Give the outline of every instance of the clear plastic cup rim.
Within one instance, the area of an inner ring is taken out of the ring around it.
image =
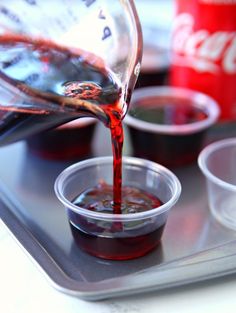
[[[59,174],[55,181],[54,188],[56,196],[65,207],[81,215],[95,219],[101,220],[112,221],[129,221],[140,220],[162,214],[163,213],[171,209],[177,201],[181,193],[181,185],[177,177],[169,170],[163,166],[157,163],[151,161],[133,157],[122,157],[123,164],[128,163],[140,167],[144,167],[157,172],[170,182],[173,193],[171,198],[161,206],[157,208],[143,212],[128,214],[120,214],[100,213],[92,211],[79,207],[75,205],[63,195],[63,187],[65,183],[69,176],[74,174],[81,169],[96,165],[99,166],[99,164],[110,164],[114,161],[112,156],[108,156],[106,157],[98,157],[85,160],[74,164],[68,167]]]
[[[203,93],[186,88],[165,86],[160,86],[156,87],[145,87],[137,89],[133,93],[130,106],[131,109],[136,102],[141,100],[155,97],[158,99],[158,97],[169,97],[167,98],[175,97],[179,99],[192,99],[192,102],[197,106],[204,109],[207,114],[208,115],[206,119],[187,124],[175,125],[165,125],[147,122],[134,117],[130,115],[129,110],[124,119],[125,124],[134,128],[142,130],[148,132],[164,134],[175,135],[183,135],[195,133],[208,128],[216,122],[220,114],[219,106],[215,100],[209,96]]]
[[[236,192],[236,185],[231,184],[219,178],[212,174],[210,170],[208,168],[206,163],[209,156],[216,151],[226,147],[233,146],[236,148],[236,138],[230,138],[226,139],[220,140],[210,144],[203,149],[199,155],[198,160],[198,164],[201,170],[207,179],[221,187],[230,191]]]

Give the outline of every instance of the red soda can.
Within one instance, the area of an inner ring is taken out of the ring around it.
[[[176,14],[174,19],[171,46],[172,54],[170,70],[170,84],[174,86],[185,87],[203,92],[211,96],[218,102],[221,109],[220,121],[236,121],[236,0],[176,0]]]

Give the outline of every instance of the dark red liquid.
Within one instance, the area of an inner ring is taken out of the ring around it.
[[[170,133],[150,131],[141,129],[135,126],[129,125],[128,129],[130,136],[134,156],[148,159],[169,167],[176,167],[192,163],[196,160],[201,149],[206,131],[205,129],[192,132],[187,131],[181,134],[175,133],[177,132]],[[165,125],[191,125],[191,123],[202,121],[209,117],[203,109],[186,103],[180,104],[178,103],[158,105],[150,105],[144,101],[130,110],[129,114],[137,119],[154,124]]]
[[[151,72],[151,71],[149,72],[141,71],[138,78],[136,85],[136,88],[148,87],[149,86],[154,86],[167,85],[168,71],[167,69],[162,69]]]
[[[98,220],[82,216],[68,209],[71,230],[75,240],[82,249],[93,255],[108,259],[118,260],[135,258],[143,255],[147,253],[157,246],[160,241],[164,227],[164,222],[160,224],[156,221],[150,219],[134,221],[121,222]],[[113,201],[113,187],[102,183],[101,184],[80,194],[73,202],[76,205],[87,209],[93,211],[101,213],[113,213],[114,204]],[[139,212],[144,212],[151,209],[159,207],[162,203],[159,199],[147,192],[133,187],[126,186],[122,188],[122,197],[121,210],[123,214],[131,214]]]
[[[141,70],[136,84],[136,88],[140,88],[144,87],[153,86],[167,85],[168,83],[169,61],[168,50],[158,47],[154,44],[155,45],[147,44],[147,42],[144,46]]]
[[[134,108],[130,109],[129,115],[133,116],[138,119],[144,121],[151,123],[162,125],[178,125],[189,124],[201,121],[208,118],[208,114],[202,108],[186,103],[173,103],[155,104],[155,100],[150,103],[148,98],[147,102],[143,101]]]
[[[0,36],[0,74],[10,85],[16,93],[7,102],[0,112],[1,117],[0,134],[0,145],[7,144],[61,124],[81,116],[90,116],[95,117],[104,123],[111,130],[112,145],[114,160],[114,213],[120,213],[121,193],[121,171],[123,136],[123,130],[121,122],[128,105],[121,101],[121,88],[114,80],[114,75],[104,68],[103,61],[93,55],[79,51],[73,52],[65,48],[52,43],[41,40],[33,41],[26,37],[10,35],[8,36]]]
[[[90,61],[91,56],[86,55],[87,59],[82,55],[78,54],[60,46],[41,40],[33,41],[23,36],[0,36],[0,76],[6,83],[6,88],[2,88],[0,112],[1,119],[0,130],[0,145],[8,144],[21,139],[24,139],[31,135],[51,128],[82,116],[91,116],[101,120],[107,127],[113,127],[123,116],[126,110],[126,105],[120,101],[121,95],[121,88],[114,80],[114,75],[103,67],[102,61],[94,56]],[[8,91],[9,87],[9,92],[5,94],[4,91]]]
[[[27,146],[32,154],[39,156],[40,158],[54,160],[76,160],[76,161],[88,158],[93,156],[93,149],[92,145],[95,132],[96,128],[96,122],[91,122],[80,125],[81,119],[72,122],[72,124],[70,123],[63,125],[63,127],[59,127],[48,131],[44,131],[37,135],[31,136],[27,139]]]

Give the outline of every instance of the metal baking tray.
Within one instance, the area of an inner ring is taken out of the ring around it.
[[[155,251],[143,257],[134,260],[124,261],[106,261],[89,255],[80,250],[75,244],[70,231],[64,209],[55,196],[53,187],[56,176],[70,163],[42,160],[32,155],[23,141],[0,149],[0,208],[1,218],[25,251],[35,261],[54,287],[63,292],[87,300],[96,300],[162,289],[217,277],[236,272],[236,232],[228,229],[219,224],[210,214],[208,207],[205,180],[196,164],[189,166],[183,167],[175,171],[182,184],[182,194],[179,201],[170,213],[161,244]],[[110,140],[108,130],[102,135],[103,129],[97,132],[97,145],[104,147],[101,154],[94,145],[95,155],[110,154],[109,144]],[[230,136],[230,133],[219,129],[213,133],[213,140],[226,136]],[[107,144],[101,143],[101,137]],[[125,147],[125,154],[130,152]],[[104,146],[108,146],[105,150]]]

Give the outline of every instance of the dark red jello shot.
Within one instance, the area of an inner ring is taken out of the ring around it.
[[[141,69],[135,88],[141,88],[151,86],[157,86],[166,85],[168,80],[169,70],[169,53],[167,48],[158,47],[154,44],[146,43],[144,46]]]
[[[92,146],[97,120],[93,118],[80,118],[73,121],[67,123],[54,129],[42,132],[33,136],[29,137],[26,141],[29,151],[33,154],[39,157],[44,159],[65,161],[68,160],[79,160],[91,157],[93,153]]]
[[[181,186],[176,176],[169,170],[162,166],[150,161],[129,157],[124,157],[122,169],[123,181],[122,190],[121,213],[114,213],[113,206],[113,157],[98,157],[79,162],[65,169],[57,178],[55,184],[55,191],[58,198],[63,204],[66,210],[73,237],[79,248],[92,255],[101,258],[113,260],[123,260],[132,259],[143,256],[157,247],[160,243],[170,209],[172,208],[179,198],[181,191]]]
[[[135,90],[133,94],[129,110],[124,120],[130,140],[133,156],[151,160],[168,167],[174,167],[186,165],[196,161],[202,147],[208,129],[217,121],[219,114],[219,106],[212,98],[202,93],[187,89],[164,86],[158,87],[148,87]]]

